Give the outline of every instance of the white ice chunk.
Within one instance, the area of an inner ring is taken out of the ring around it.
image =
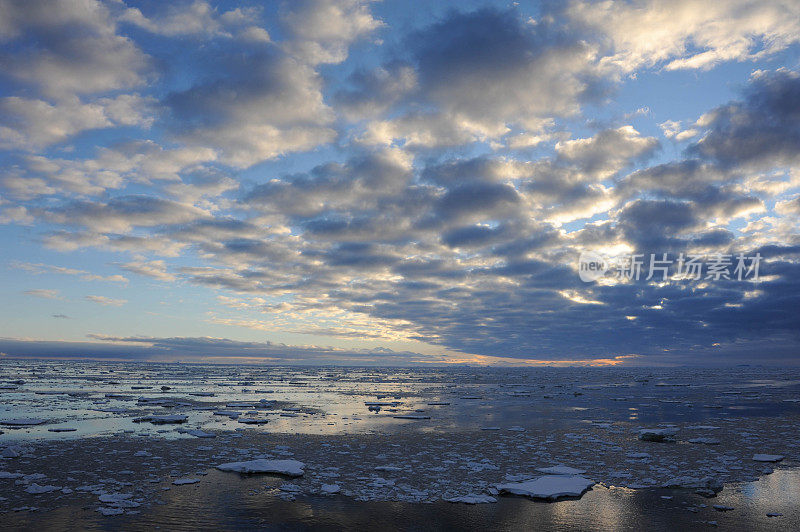
[[[501,493],[505,493],[543,499],[554,500],[563,497],[579,497],[595,484],[595,482],[582,476],[550,475],[546,475],[535,479],[522,482],[501,484],[497,484],[497,488]]]
[[[305,464],[296,460],[279,460],[257,459],[248,461],[225,463],[217,466],[218,470],[245,473],[271,473],[284,475],[292,477],[298,477],[303,475]]]

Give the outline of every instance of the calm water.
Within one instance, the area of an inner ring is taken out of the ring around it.
[[[1,360],[0,371],[0,515],[0,523],[18,529],[154,529],[225,529],[265,527],[279,529],[477,529],[514,530],[536,528],[627,530],[717,527],[723,529],[800,529],[800,473],[800,371],[752,367],[720,369],[447,368],[403,369],[238,366],[171,364],[35,362]],[[597,484],[579,499],[551,503],[497,495],[495,485],[540,477],[540,469],[558,465],[573,467]],[[259,459],[295,459],[306,465],[303,477],[292,479],[269,475],[243,476],[214,469],[223,462]],[[656,428],[676,432],[671,442],[655,443],[638,439],[639,430]],[[473,506],[448,503],[445,499],[476,494],[493,496],[498,502]],[[694,493],[708,478],[724,490],[709,500]],[[182,423],[160,424],[134,421],[147,416],[171,416]],[[775,464],[753,460],[761,452],[781,457]],[[324,486],[334,484],[339,494],[324,495]],[[173,485],[175,479],[193,478],[195,484]],[[108,497],[121,497],[130,503],[108,502]],[[732,506],[731,511],[717,511],[712,505]],[[120,515],[103,516],[110,508]],[[13,426],[21,420],[35,425]]]

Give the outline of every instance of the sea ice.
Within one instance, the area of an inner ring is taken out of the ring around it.
[[[192,478],[179,478],[181,479],[177,479],[172,482],[173,485],[181,485],[194,484],[200,482],[200,479]]]
[[[339,493],[341,488],[338,484],[323,484],[321,487],[321,492],[325,494],[334,494]]]
[[[212,433],[208,433],[203,431],[199,429],[193,429],[185,431],[185,433],[199,438],[215,438],[216,434]]]
[[[677,433],[677,429],[673,428],[649,428],[647,429],[642,429],[638,431],[638,438],[643,441],[657,442],[672,441],[672,439]]]
[[[752,460],[760,462],[778,462],[784,459],[783,455],[762,454],[756,454],[752,456]]]
[[[55,491],[62,489],[60,486],[46,485],[43,486],[36,483],[32,483],[24,490],[28,493],[33,494],[40,494],[47,493]]]
[[[4,420],[0,420],[0,424],[8,426],[29,426],[42,424],[47,421],[43,419],[33,418],[15,418],[17,419]]]
[[[305,464],[296,460],[279,460],[257,459],[248,461],[225,463],[217,466],[218,470],[245,473],[271,473],[284,475],[292,477],[298,477],[303,475]]]
[[[237,419],[238,422],[244,424],[265,424],[269,422],[269,420],[264,418],[243,418],[241,417]]]
[[[548,474],[553,475],[579,475],[585,473],[585,470],[578,469],[561,465],[557,465],[559,466],[554,466],[541,468],[537,468],[537,471]]]
[[[149,422],[155,424],[172,424],[183,423],[187,421],[188,417],[185,415],[176,414],[172,415],[155,415],[145,416],[133,419],[133,422],[137,423],[144,422]]]
[[[554,500],[563,497],[579,497],[595,484],[593,481],[581,476],[551,475],[546,475],[535,479],[522,482],[502,484],[498,484],[497,488],[501,493],[505,493],[543,499]]]

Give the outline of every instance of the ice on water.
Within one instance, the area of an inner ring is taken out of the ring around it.
[[[9,504],[38,506],[65,494],[95,493],[98,513],[117,516],[147,502],[147,497],[131,497],[125,487],[136,486],[135,490],[200,489],[208,471],[292,476],[275,494],[288,499],[305,495],[352,497],[357,500],[446,501],[468,504],[493,503],[501,495],[520,495],[537,500],[582,496],[596,481],[607,486],[687,489],[712,497],[727,483],[755,479],[777,467],[794,467],[799,457],[800,371],[759,368],[705,369],[545,368],[321,368],[183,364],[26,362],[5,360],[0,368],[0,487]],[[60,469],[47,468],[83,451],[90,460],[103,456],[102,464],[71,463]],[[98,479],[91,468],[108,468],[108,479]]]

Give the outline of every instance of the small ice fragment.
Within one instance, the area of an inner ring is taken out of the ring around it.
[[[698,444],[713,445],[717,445],[721,443],[719,439],[704,437],[694,438],[688,440],[689,443]]]
[[[756,454],[752,456],[752,460],[760,462],[778,462],[784,459],[783,455],[762,454]]]
[[[241,417],[237,419],[238,422],[244,424],[265,424],[269,422],[269,420],[265,418],[243,418]]]
[[[638,439],[643,441],[658,442],[672,441],[672,439],[677,433],[677,429],[673,428],[650,428],[648,429],[640,429],[638,435]]]
[[[173,415],[155,415],[145,416],[133,419],[133,423],[149,422],[155,424],[173,424],[182,423],[187,422],[188,416],[184,415],[177,414]]]
[[[578,469],[561,465],[557,465],[559,466],[554,466],[541,468],[537,468],[537,471],[548,474],[553,475],[579,475],[585,473],[585,470]]]
[[[36,495],[56,491],[61,489],[61,486],[45,485],[43,486],[36,483],[32,483],[24,490],[28,493]]]
[[[626,454],[626,458],[639,459],[650,458],[650,454],[642,452],[631,452]]]
[[[181,479],[177,479],[172,482],[173,485],[181,485],[194,484],[200,482],[200,479],[192,478],[179,478]]]
[[[327,494],[335,494],[340,492],[340,486],[337,484],[322,484],[321,489],[322,493]]]

